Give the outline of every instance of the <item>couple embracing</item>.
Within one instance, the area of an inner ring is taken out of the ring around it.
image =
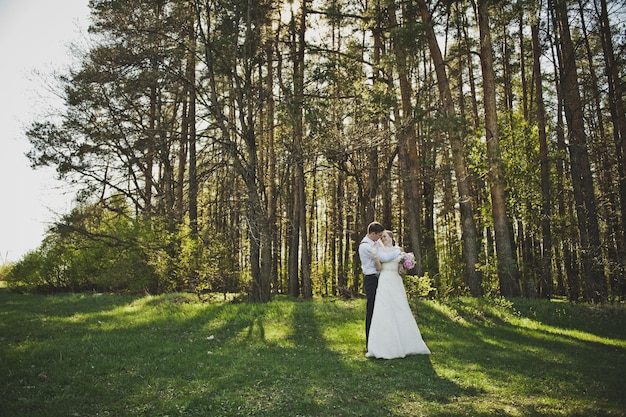
[[[390,359],[401,358],[411,354],[430,354],[430,351],[424,342],[408,302],[399,268],[404,253],[401,248],[396,245],[392,232],[388,231],[379,222],[371,222],[368,227],[367,235],[363,238],[359,246],[359,255],[364,276],[364,290],[367,298],[366,315],[366,329],[367,357]]]

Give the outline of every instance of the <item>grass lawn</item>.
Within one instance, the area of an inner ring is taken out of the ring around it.
[[[364,300],[319,299],[305,302],[282,298],[267,304],[201,303],[191,296],[181,294],[140,297],[84,294],[47,296],[19,295],[0,289],[0,417],[23,416],[291,416],[626,416],[626,307],[579,305],[554,301],[463,298],[443,301],[418,301],[414,307],[418,323],[432,354],[393,360],[366,359],[364,355]]]

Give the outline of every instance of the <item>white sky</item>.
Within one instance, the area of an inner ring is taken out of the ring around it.
[[[72,195],[62,188],[63,184],[55,180],[55,172],[51,170],[32,170],[25,154],[31,147],[24,133],[27,126],[46,110],[46,106],[55,103],[50,94],[46,92],[44,79],[34,75],[34,70],[47,75],[68,67],[70,60],[69,43],[80,39],[80,34],[85,32],[88,25],[88,0],[0,0],[0,263],[20,260],[26,253],[39,247],[47,227],[62,214],[71,210]]]

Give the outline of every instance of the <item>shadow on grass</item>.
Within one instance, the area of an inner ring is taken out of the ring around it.
[[[194,415],[202,411],[217,411],[219,415],[290,416],[319,416],[416,415],[404,409],[408,398],[422,405],[432,401],[443,403],[450,402],[457,396],[471,394],[436,374],[428,356],[416,356],[396,361],[381,361],[366,359],[363,352],[350,350],[346,353],[330,348],[322,325],[340,325],[350,322],[354,323],[354,317],[346,318],[345,313],[339,310],[334,312],[331,302],[321,305],[313,302],[291,302],[288,322],[283,323],[288,329],[285,339],[266,337],[266,322],[275,319],[271,312],[271,305],[243,327],[248,327],[244,332],[249,346],[232,359],[232,365],[222,376],[222,381],[207,396],[195,398],[189,405],[188,410]],[[238,327],[232,321],[228,328]],[[254,333],[259,338],[251,338]],[[320,319],[320,310],[324,317]]]
[[[622,323],[626,323],[626,305],[618,303],[614,304],[599,304],[573,303],[557,300],[545,300],[539,301],[519,298],[511,301],[511,308],[522,317],[537,321],[550,326],[580,331],[604,338],[617,338],[626,341],[626,326]]]
[[[434,353],[430,356],[418,355],[396,360],[365,359],[363,327],[364,301],[280,301],[264,304],[199,304],[191,297],[175,295],[159,297],[66,297],[38,299],[2,296],[0,311],[3,318],[0,357],[0,415],[34,416],[233,416],[498,416],[619,415],[624,403],[620,369],[614,361],[624,360],[624,352],[610,347],[509,323],[510,306],[501,307],[477,300],[427,301],[418,303],[418,323],[426,342]]]
[[[626,389],[622,382],[623,367],[617,364],[626,364],[626,349],[613,343],[582,339],[571,335],[556,333],[551,328],[547,329],[539,322],[519,319],[520,313],[510,305],[494,306],[493,300],[469,299],[456,299],[445,303],[433,302],[420,303],[421,314],[427,326],[426,336],[435,337],[431,347],[434,352],[434,367],[442,374],[461,384],[480,388],[489,393],[486,397],[499,406],[501,415],[513,403],[516,410],[524,410],[521,415],[549,416],[554,415],[623,415],[626,408]],[[436,351],[443,351],[448,356],[439,362]],[[535,300],[534,305],[540,307],[549,302]],[[552,320],[552,326],[559,329],[559,320]]]
[[[53,317],[70,317],[78,312],[85,313],[95,313],[126,305],[137,299],[137,297],[131,296],[112,296],[94,293],[74,294],[67,293],[52,295],[28,294],[18,294],[6,289],[0,289],[0,312],[4,315],[14,314],[27,315],[33,315]]]

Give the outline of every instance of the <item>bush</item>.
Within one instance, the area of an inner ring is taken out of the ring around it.
[[[0,265],[0,282],[6,281],[6,280],[14,265],[15,264],[8,262],[6,262]]]
[[[403,279],[406,292],[409,299],[427,298],[435,299],[437,294],[437,289],[433,285],[433,281],[427,274],[421,277],[412,275],[406,275]]]
[[[239,271],[236,252],[223,245],[227,239],[212,233],[213,241],[211,245],[204,245],[202,239],[194,238],[187,227],[175,227],[160,218],[139,217],[128,215],[121,205],[115,212],[95,205],[80,209],[76,209],[64,219],[63,223],[50,230],[40,248],[28,254],[12,268],[8,276],[9,286],[24,292],[80,292],[89,291],[123,293],[146,293],[157,294],[178,291],[193,291],[199,293],[217,292],[222,293],[239,292],[244,289],[244,281]]]
[[[46,286],[46,281],[42,273],[44,266],[44,258],[38,249],[37,251],[32,251],[26,254],[21,261],[17,262],[10,270],[6,276],[6,280],[9,287],[22,292],[31,292]]]

